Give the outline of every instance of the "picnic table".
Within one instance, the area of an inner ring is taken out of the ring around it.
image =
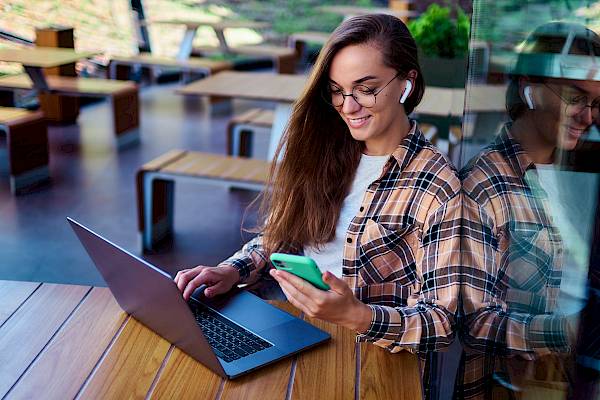
[[[261,22],[249,21],[225,20],[220,21],[198,20],[171,19],[165,20],[159,19],[151,22],[159,24],[184,25],[186,29],[177,57],[178,60],[185,60],[190,58],[193,49],[192,44],[198,28],[205,26],[213,29],[219,41],[219,46],[222,52],[226,54],[230,53],[230,47],[227,42],[224,33],[225,29],[236,28],[261,29],[268,28],[269,24]]]
[[[98,54],[97,52],[79,52],[72,49],[41,47],[23,49],[9,49],[11,48],[0,49],[0,61],[18,63],[22,64],[25,70],[31,79],[35,89],[43,91],[47,91],[49,87],[44,73],[43,68],[55,67],[72,63],[81,59],[88,58]]]
[[[82,398],[87,399],[157,398],[198,399],[314,399],[318,398],[395,399],[414,399],[423,398],[417,357],[407,352],[392,354],[371,344],[355,343],[354,334],[344,328],[310,318],[305,319],[332,334],[332,340],[326,344],[281,361],[234,380],[224,380],[121,310],[108,288],[29,282],[0,281],[0,398],[13,399],[43,398],[48,399]],[[298,315],[298,311],[286,303],[275,303],[283,309]]]
[[[269,101],[276,102],[276,107],[269,145],[268,159],[272,159],[281,136],[291,114],[291,104],[298,98],[306,83],[306,77],[301,75],[292,75],[269,73],[237,72],[226,71],[211,76],[178,89],[177,93],[190,96],[218,96],[228,98]]]
[[[111,81],[104,79],[64,76],[46,76],[43,69],[49,67],[55,67],[71,63],[83,58],[88,58],[98,53],[94,52],[79,52],[72,49],[43,47],[24,49],[0,49],[0,61],[21,63],[27,73],[9,76],[0,77],[0,88],[9,90],[30,89],[37,90],[41,97],[49,93],[66,95],[75,97],[90,96],[108,99],[111,103],[114,130],[118,148],[124,148],[139,141],[139,111],[138,88],[134,82],[118,81]],[[40,97],[41,109],[45,109],[45,104]]]

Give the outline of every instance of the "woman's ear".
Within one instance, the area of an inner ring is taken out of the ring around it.
[[[405,81],[405,86],[400,99],[399,100],[400,105],[405,103],[405,102],[412,93],[414,86],[414,82],[416,81],[417,71],[415,70],[411,70],[407,75]]]
[[[532,93],[532,89],[530,85],[528,85],[524,87],[523,91],[523,95],[525,99],[525,101],[531,111],[535,109],[535,105],[533,101]]]
[[[406,81],[405,88],[403,92],[399,102],[402,104],[404,104],[406,100],[409,96],[411,94],[413,85],[411,81],[412,80],[407,79]]]
[[[533,97],[533,92],[531,82],[526,77],[521,77],[519,80],[519,91],[522,101],[527,105],[530,110],[535,110],[535,103]]]

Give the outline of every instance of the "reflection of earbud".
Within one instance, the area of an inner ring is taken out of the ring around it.
[[[535,108],[532,96],[532,91],[531,86],[525,86],[523,93],[524,93],[525,100],[530,110],[534,110]]]
[[[405,103],[406,100],[410,94],[412,89],[412,83],[410,80],[406,80],[406,85],[403,93],[400,99],[400,103],[402,104]]]

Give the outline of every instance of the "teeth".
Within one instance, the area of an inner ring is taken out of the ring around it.
[[[351,121],[356,122],[362,121],[367,119],[368,117],[368,116],[366,117],[357,118],[353,119],[350,119]]]

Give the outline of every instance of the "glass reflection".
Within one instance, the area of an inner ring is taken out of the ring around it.
[[[600,39],[594,32],[577,23],[552,22],[540,26],[519,46],[517,61],[511,71],[505,97],[508,116],[493,141],[468,162],[461,172],[463,188],[463,234],[462,247],[463,281],[461,294],[463,309],[462,339],[463,349],[455,392],[457,398],[523,398],[543,394],[560,398],[574,395],[579,326],[588,297],[588,274],[598,194],[597,174],[590,172],[581,172],[571,162],[573,153],[584,144],[593,133],[598,122],[598,107],[600,96]],[[473,136],[482,137],[486,133],[474,132]]]

